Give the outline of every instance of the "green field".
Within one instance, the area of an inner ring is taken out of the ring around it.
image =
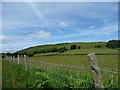
[[[101,78],[104,86],[106,89],[107,90],[107,88],[116,88],[120,87],[118,84],[118,74],[111,73],[114,72],[118,72],[118,50],[116,49],[110,49],[105,47],[105,42],[87,43],[79,42],[81,43],[75,43],[67,44],[69,43],[64,44],[48,45],[39,46],[33,47],[23,50],[24,51],[29,52],[33,50],[33,51],[51,48],[56,47],[64,46],[68,47],[73,44],[80,45],[81,47],[81,49],[71,50],[66,51],[68,52],[59,53],[61,52],[56,52],[44,53],[34,54],[34,56],[32,57],[28,57],[27,60],[28,66],[28,70],[29,72],[24,71],[24,62],[23,58],[24,57],[20,58],[20,66],[12,63],[7,62],[4,62],[4,66],[3,68],[4,72],[3,73],[4,77],[3,83],[4,81],[4,87],[18,87],[35,88],[43,88],[47,87],[52,88],[73,88],[71,89],[80,88],[90,88],[90,90],[91,90],[94,88],[92,84],[93,83],[92,81],[93,79],[90,66],[90,63],[88,59],[87,54],[92,53],[96,53],[97,61],[99,68],[103,69],[99,71],[102,73],[101,74]],[[17,81],[11,76],[15,76],[15,78],[18,78],[22,76],[17,74],[21,73],[21,75],[23,71],[24,73],[22,79],[26,81],[25,82],[19,81],[21,82]],[[95,48],[94,46],[96,45],[100,45],[103,47],[99,48]],[[26,78],[27,75],[31,78],[30,81]],[[16,86],[14,82],[16,82],[18,83]],[[10,70],[11,67],[14,70]],[[5,68],[7,65],[9,67]],[[13,75],[13,72],[17,72],[15,73]],[[14,81],[11,84],[10,82]],[[107,71],[103,71],[105,70],[109,70]],[[27,83],[28,81],[31,83]],[[111,72],[109,72],[109,71],[113,71]],[[11,77],[10,78],[10,79],[7,78]],[[62,65],[64,66],[59,66]],[[72,67],[75,66],[77,67]],[[20,82],[20,86],[19,85]]]
[[[74,55],[72,56],[45,56],[37,57],[39,56],[35,57],[32,57],[27,60],[34,60],[37,62],[35,63],[39,63],[36,61],[40,61],[38,60],[51,63],[61,64],[74,65],[87,66],[85,65],[90,66],[88,59],[86,55]],[[118,55],[97,55],[96,58],[97,56],[97,60],[99,67],[104,68],[110,68],[116,71],[118,71]]]
[[[90,53],[94,53],[93,52],[97,54],[98,55],[117,55],[118,54],[118,50],[116,49],[102,48],[86,48],[88,49],[83,49],[69,50],[67,51],[62,53],[56,52],[46,53],[36,54],[33,56],[40,56],[49,55],[47,56],[52,55],[57,55],[55,56],[60,55],[73,54],[71,55],[75,54],[86,55]]]
[[[92,84],[92,77],[90,69],[90,68],[86,66],[90,66],[88,59],[86,55],[75,55],[71,56],[40,56],[28,58],[28,69],[32,64],[32,72],[33,72],[35,68],[35,72],[32,75],[28,72],[25,71],[23,66],[19,66],[18,66],[13,63],[3,62],[4,66],[3,78],[3,87],[9,87],[13,88],[16,87],[37,88],[45,87],[54,88],[63,88],[68,87],[65,85],[72,85],[71,88],[83,88],[83,87],[87,88],[91,88],[91,90],[94,88],[91,84]],[[104,68],[109,68],[115,71],[119,70],[118,69],[118,60],[117,55],[97,55],[97,60],[99,67]],[[117,74],[113,74],[108,72],[101,71],[102,78],[102,82],[103,82],[105,88],[118,88],[118,78]],[[68,68],[56,66],[53,64],[75,65],[79,66],[78,65],[86,67],[87,68],[80,69],[82,68]],[[52,63],[52,65],[44,64],[43,64],[38,61],[43,61],[48,63]],[[21,64],[23,65],[23,59],[21,59]],[[21,77],[21,81],[17,80]],[[41,87],[41,82],[42,84],[44,81],[44,83]],[[31,62],[31,60],[34,60],[34,62]],[[84,82],[85,79],[88,82]],[[59,75],[63,75],[62,77],[60,76]],[[29,75],[29,78],[25,78],[28,77]],[[56,75],[57,73],[58,75]],[[66,80],[67,78],[67,82]],[[8,68],[5,68],[6,67]],[[30,71],[31,73],[31,70]],[[16,73],[13,73],[14,72]],[[55,81],[56,80],[58,81]],[[34,83],[36,84],[33,84]]]

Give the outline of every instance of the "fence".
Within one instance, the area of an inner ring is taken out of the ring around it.
[[[120,72],[116,72],[108,69],[103,68],[99,68],[97,63],[95,53],[90,53],[92,54],[88,54],[87,56],[91,66],[82,66],[66,65],[60,64],[50,63],[42,61],[37,61],[37,62],[34,60],[27,60],[27,56],[26,55],[22,56],[18,55],[16,59],[15,56],[9,56],[8,58],[8,55],[5,59],[10,61],[10,60],[15,63],[20,64],[22,64],[19,62],[23,62],[21,63],[24,64],[26,70],[31,70],[31,69],[33,65],[34,64],[36,64],[34,65],[42,68],[42,69],[47,71],[47,72],[51,74],[51,77],[56,76],[64,79],[65,78],[69,80],[76,80],[76,82],[84,82],[84,86],[82,83],[83,86],[78,86],[80,87],[75,86],[78,88],[86,88],[93,85],[96,89],[103,90],[105,88],[104,83],[101,82],[103,82],[101,72],[105,72],[110,73],[112,74],[110,78],[111,78],[111,81],[110,82],[112,86],[110,87],[113,88],[114,88],[114,77],[115,77],[118,79],[118,76],[116,77],[117,76],[115,75],[120,75]],[[73,87],[64,82],[62,82],[53,78],[50,79],[57,83],[67,87],[71,88]],[[81,73],[82,73],[84,72],[85,77],[87,77],[86,79],[82,78]],[[87,76],[90,74],[92,74],[93,78],[93,80],[92,80]],[[69,73],[67,77],[65,74],[65,73]],[[73,75],[69,76],[71,73],[72,71]],[[89,79],[89,83],[88,81]]]

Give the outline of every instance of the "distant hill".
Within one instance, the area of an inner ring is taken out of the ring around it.
[[[54,52],[58,52],[57,49],[61,47],[64,47],[68,49],[68,52],[70,50],[70,46],[72,45],[76,45],[77,47],[80,46],[80,49],[91,49],[97,47],[95,46],[100,46],[100,48],[107,48],[105,47],[107,42],[73,42],[71,43],[62,43],[56,44],[42,45],[35,46],[24,49],[16,52],[13,54],[34,54],[47,53]]]

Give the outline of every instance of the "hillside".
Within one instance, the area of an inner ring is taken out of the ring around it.
[[[64,43],[56,44],[42,45],[35,46],[24,49],[19,51],[15,52],[15,54],[32,54],[36,55],[41,54],[39,55],[54,54],[59,54],[57,53],[61,54],[87,54],[93,52],[97,53],[98,54],[111,54],[109,53],[114,54],[118,53],[117,52],[117,50],[113,49],[106,48],[105,45],[106,47],[106,42],[75,42],[71,43]],[[59,47],[65,47],[69,50],[68,51],[61,53],[58,52],[57,49],[57,48],[61,48]],[[70,50],[70,46],[72,45],[76,45],[77,47],[80,46],[80,49],[78,49],[78,48],[74,50]],[[94,47],[99,45],[100,46],[102,47],[96,48]]]

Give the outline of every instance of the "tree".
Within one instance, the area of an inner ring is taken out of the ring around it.
[[[111,48],[120,48],[120,40],[111,40],[107,42],[106,47]]]
[[[8,56],[14,55],[11,53],[6,53],[7,57]]]
[[[76,49],[76,45],[71,45],[70,48],[72,50]]]

